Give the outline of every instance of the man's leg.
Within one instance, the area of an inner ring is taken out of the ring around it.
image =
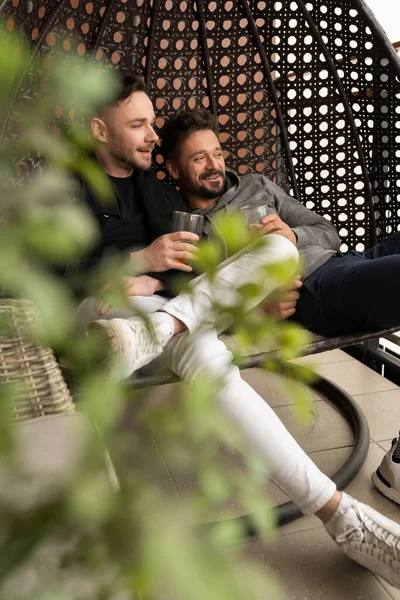
[[[151,314],[161,309],[163,305],[167,302],[167,298],[155,294],[151,296],[131,296],[127,298],[127,306],[123,308],[116,308],[110,307],[104,312],[100,312],[99,301],[94,297],[89,297],[84,299],[78,307],[77,316],[77,321],[80,328],[84,330],[87,329],[90,323],[98,319],[104,319],[108,320],[116,318],[129,318],[140,313],[147,314]]]
[[[246,309],[250,310],[294,273],[297,265],[298,253],[294,245],[282,236],[270,234],[266,244],[254,244],[222,263],[212,283],[203,275],[191,281],[192,294],[182,293],[165,304],[161,310],[153,314],[149,320],[152,331],[150,333],[142,320],[137,318],[104,320],[96,321],[91,325],[92,333],[107,338],[114,348],[121,367],[119,376],[128,377],[137,369],[147,364],[161,353],[168,340],[175,334],[187,329],[192,333],[202,326],[212,323],[215,318],[213,308],[215,303],[228,307],[233,306],[238,300],[237,288],[248,283],[260,283],[260,295],[256,298],[248,299]],[[286,267],[280,275],[268,276],[263,266],[285,263]],[[226,328],[230,323],[225,321],[221,328]]]
[[[362,255],[348,255],[332,258],[305,280],[297,306],[297,310],[294,318],[315,333],[330,336],[345,334],[400,325],[400,254],[377,254],[387,249],[387,245],[382,244],[367,252],[368,255],[377,253],[372,259]]]
[[[370,249],[365,251],[361,253],[365,258],[370,259],[380,258],[391,255],[400,254],[400,232],[397,232],[382,242],[377,244]]]
[[[331,259],[311,276],[301,292],[295,319],[316,333],[327,335],[335,335],[376,328],[382,328],[400,325],[400,233],[396,233],[385,241],[364,252],[360,256],[354,255]],[[379,466],[372,474],[371,478],[374,485],[384,495],[400,505],[400,436],[393,440],[392,447],[384,456]]]
[[[332,497],[336,489],[335,484],[317,468],[289,433],[269,405],[242,378],[238,367],[232,364],[232,354],[218,337],[216,331],[203,329],[193,334],[186,332],[173,337],[167,344],[160,358],[161,363],[174,372],[184,382],[191,383],[195,380],[200,381],[203,376],[219,378],[221,388],[216,398],[216,404],[224,415],[243,435],[246,444],[264,458],[269,475],[288,493],[305,514],[316,514]]]
[[[187,383],[205,376],[219,378],[221,387],[215,401],[223,415],[241,432],[248,447],[254,449],[264,460],[269,474],[280,487],[284,489],[305,514],[315,514],[324,523],[328,533],[348,556],[380,575],[396,586],[400,587],[400,562],[396,552],[400,542],[400,526],[344,493],[338,492],[334,483],[322,473],[293,438],[266,402],[242,379],[238,368],[232,364],[232,356],[213,330],[201,330],[193,334],[186,332],[171,339],[165,348],[160,360]]]

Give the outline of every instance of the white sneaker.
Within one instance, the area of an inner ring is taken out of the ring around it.
[[[353,503],[348,507],[338,511],[332,520],[332,524],[327,529],[331,536],[347,556],[376,574],[380,576],[394,586],[400,589],[400,525],[385,517],[370,507],[353,499]]]
[[[89,327],[89,335],[109,343],[117,363],[111,374],[115,379],[124,379],[130,376],[133,372],[149,363],[162,353],[164,346],[173,334],[173,324],[169,322],[170,317],[164,313],[149,316],[150,325],[138,316],[126,319],[119,318],[93,321]]]
[[[372,474],[371,479],[376,488],[384,495],[400,505],[400,464],[393,462],[392,458],[397,444],[397,439],[395,438],[392,442],[392,447],[384,456],[380,465],[376,471]]]

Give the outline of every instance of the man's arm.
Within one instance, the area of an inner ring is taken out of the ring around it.
[[[294,233],[297,239],[297,247],[300,249],[305,246],[316,245],[326,249],[339,250],[341,242],[338,233],[331,223],[321,216],[308,209],[302,204],[287,194],[278,186],[265,177],[262,177],[267,193],[273,197],[276,210],[281,220],[289,226]]]
[[[152,272],[157,273],[173,269],[188,272],[193,270],[189,262],[195,259],[198,248],[194,245],[200,237],[195,234],[190,232],[175,232],[160,236],[145,248],[139,251],[129,253],[135,268],[139,268],[141,272],[150,273]]]
[[[274,293],[267,297],[261,305],[264,313],[269,316],[273,317],[278,320],[284,320],[295,314],[296,310],[297,302],[300,296],[299,291],[303,285],[298,274],[296,278],[290,281],[280,288]]]
[[[143,275],[139,276],[129,276],[123,277],[123,283],[126,297],[133,296],[151,296],[161,291],[165,290],[166,286],[164,282],[147,275]]]
[[[158,238],[148,246],[142,250],[130,253],[133,270],[144,274],[125,276],[122,279],[124,291],[126,297],[135,296],[149,296],[166,290],[169,286],[169,275],[170,269],[177,269],[187,272],[192,272],[192,266],[182,263],[176,259],[180,258],[183,260],[192,260],[198,250],[193,244],[187,243],[179,243],[180,239],[189,239],[197,240],[198,236],[189,232],[177,232],[173,234],[167,234]],[[110,306],[107,302],[100,302],[99,308],[100,314],[104,314],[109,310]],[[176,242],[178,245],[178,250],[174,250]]]
[[[77,180],[76,199],[85,205],[96,219],[98,223],[99,235],[97,245],[88,256],[82,258],[79,265],[79,272],[84,273],[91,271],[98,263],[106,253],[110,252],[124,255],[130,255],[132,264],[132,272],[139,276],[154,273],[154,278],[164,281],[163,272],[172,269],[185,272],[192,272],[192,267],[188,263],[193,260],[198,249],[194,245],[198,240],[198,236],[192,233],[180,232],[171,233],[171,225],[173,210],[182,210],[183,200],[175,189],[159,181],[153,172],[144,172],[138,171],[135,175],[135,185],[137,196],[145,213],[145,219],[146,235],[142,235],[143,239],[147,238],[147,244],[144,248],[141,240],[141,250],[131,251],[128,246],[134,246],[135,240],[130,229],[125,226],[118,206],[115,202],[105,208],[95,197],[91,189],[84,182]],[[150,220],[151,212],[155,218],[155,226]]]
[[[125,297],[136,296],[151,296],[166,289],[166,284],[162,281],[146,275],[139,276],[126,276],[122,278],[122,282],[124,290]],[[104,315],[109,311],[111,307],[109,303],[101,300],[98,303],[98,308],[100,315]],[[102,291],[103,294],[107,292],[107,285]]]

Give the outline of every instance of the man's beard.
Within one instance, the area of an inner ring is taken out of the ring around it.
[[[194,183],[190,185],[190,192],[195,194],[198,196],[208,200],[216,199],[220,197],[223,193],[225,188],[225,174],[221,171],[214,171],[216,172],[206,174],[201,177],[199,182]],[[213,174],[217,174],[221,176],[222,180],[218,180],[214,182],[209,182],[211,185],[211,187],[207,187],[201,183],[202,180]]]
[[[151,167],[151,160],[147,163],[144,164],[136,160],[135,156],[128,156],[117,149],[111,149],[110,152],[113,157],[122,165],[131,169],[149,170]]]

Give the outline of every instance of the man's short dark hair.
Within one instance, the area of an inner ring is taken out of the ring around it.
[[[117,82],[114,99],[111,104],[117,104],[123,101],[129,97],[136,92],[146,92],[146,86],[144,80],[140,76],[133,72],[125,70],[116,70]]]
[[[111,107],[117,105],[128,98],[136,92],[146,92],[146,85],[142,77],[133,72],[127,70],[119,69],[114,71],[115,78],[111,98],[106,105],[101,106],[96,112],[98,116],[104,116],[104,113]]]
[[[166,160],[174,155],[180,143],[193,133],[202,130],[212,130],[218,137],[218,126],[217,121],[213,114],[203,108],[190,109],[180,111],[173,116],[165,123],[160,132],[160,136],[162,140],[160,150]]]

